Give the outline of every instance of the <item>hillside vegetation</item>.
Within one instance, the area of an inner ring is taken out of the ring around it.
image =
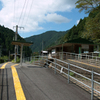
[[[74,25],[68,32],[68,33],[63,36],[63,37],[58,40],[60,43],[61,43],[74,39],[81,37],[81,38],[85,38],[89,40],[94,42],[95,43],[100,45],[100,6],[96,7],[98,8],[92,10],[89,14],[89,16],[84,18],[85,19],[80,19],[80,23],[79,21],[78,25]]]
[[[84,26],[86,22],[86,18],[82,19],[80,19],[80,23],[79,21],[78,25],[74,25],[68,32],[68,33],[63,36],[63,37],[58,40],[60,43],[61,43],[71,40],[81,37],[82,37],[82,33],[84,30]]]
[[[43,50],[44,50],[50,46],[54,44],[58,44],[60,42],[56,41],[68,32],[69,31],[63,31],[65,32],[59,31],[61,32],[53,31],[47,31],[47,32],[37,35],[26,38],[24,39],[28,42],[33,42],[34,43],[31,47],[32,51],[35,52],[40,52],[42,49],[43,46]]]
[[[6,56],[7,55],[8,57],[9,53],[10,50],[10,53],[14,53],[14,47],[15,46],[11,45],[11,43],[14,39],[15,35],[15,32],[8,28],[4,28],[6,27],[0,25],[0,44],[1,48],[0,49],[2,56]],[[29,56],[30,55],[31,49],[28,47],[24,47],[25,55],[25,56]],[[22,42],[26,41],[18,35],[17,37],[18,41],[24,41]],[[20,53],[20,50],[19,51]],[[29,51],[30,51],[30,52],[29,53]]]

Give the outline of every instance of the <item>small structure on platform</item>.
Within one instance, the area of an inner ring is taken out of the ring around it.
[[[44,56],[48,55],[48,51],[41,51],[41,55],[45,55]]]
[[[23,46],[29,46],[33,44],[34,43],[28,42],[24,42],[18,41],[14,41],[10,44],[15,45],[17,45],[21,47],[21,51],[20,60],[21,67],[22,65],[22,58],[23,50]]]
[[[61,52],[66,52],[79,53],[77,54],[83,53],[87,51],[89,52],[93,52],[94,50],[94,45],[96,45],[92,42],[86,39],[80,38],[76,38],[78,39],[75,39],[65,42],[62,44],[57,45],[49,48],[48,49],[47,48],[48,52],[52,53],[52,50],[56,52],[54,53]]]

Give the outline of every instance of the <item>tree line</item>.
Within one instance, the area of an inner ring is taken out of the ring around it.
[[[15,32],[10,29],[0,25],[0,52],[2,55],[3,56],[8,56],[9,54],[9,50],[12,55],[14,52],[14,45],[13,45],[10,43],[14,40],[15,34]],[[25,56],[30,56],[32,51],[31,50],[29,47],[25,47],[24,46],[23,51],[25,51],[25,55],[24,53]],[[17,37],[18,41],[22,41],[25,42],[25,40],[21,37],[18,35]],[[20,53],[20,48],[19,51]]]

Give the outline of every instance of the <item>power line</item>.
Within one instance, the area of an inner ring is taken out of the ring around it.
[[[30,13],[33,3],[34,0],[32,0],[32,1],[28,14],[25,24],[25,26],[27,22],[29,17]]]
[[[18,22],[18,26],[20,24],[22,25],[24,23],[25,26],[27,25],[25,23],[27,23],[28,20],[30,15],[31,9],[33,4],[33,0],[30,2],[28,0],[25,0],[21,10],[22,9],[19,18],[17,22]],[[18,12],[16,11],[18,8],[17,6],[18,6],[19,3],[18,2],[16,2],[16,0],[14,0],[14,20],[16,15],[16,13],[15,12]],[[29,9],[27,9],[28,7]],[[26,13],[26,12],[28,12]],[[17,5],[17,6],[16,5]],[[17,7],[17,8],[16,8]]]
[[[14,0],[16,1],[15,5],[16,3],[15,8],[15,14],[16,16],[15,15],[16,23],[16,25],[19,19],[17,17],[18,17],[18,13],[19,5],[20,4],[19,0]]]
[[[26,0],[25,0],[24,5],[22,9],[22,11],[19,19],[18,24],[19,25],[23,12],[26,2]]]
[[[25,13],[26,15],[27,8],[29,1],[27,0],[26,7],[25,5],[25,10],[23,14],[23,18],[21,22],[21,26],[23,24],[25,17]]]
[[[14,11],[13,20],[13,24],[15,20],[15,0],[14,1]]]

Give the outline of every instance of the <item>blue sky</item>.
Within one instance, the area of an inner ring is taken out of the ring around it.
[[[24,30],[22,29],[20,30],[19,28],[19,35],[24,38],[27,37],[43,33],[44,32],[52,30],[59,31],[65,31],[71,28],[75,25],[77,25],[77,21],[78,23],[81,17],[83,20],[83,18],[88,16],[88,14],[86,14],[83,12],[80,13],[78,9],[75,8],[75,2],[78,0],[13,0],[13,2],[10,0],[0,0],[0,24],[5,26],[6,27],[13,29],[14,31],[16,30],[12,27],[17,25],[25,28]]]
[[[3,6],[2,7],[2,2],[0,0],[0,10],[1,10]]]

